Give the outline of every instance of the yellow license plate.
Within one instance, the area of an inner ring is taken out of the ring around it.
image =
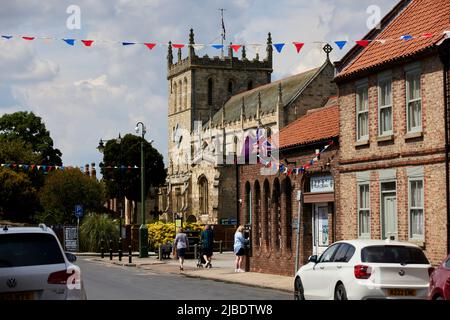
[[[15,292],[11,293],[0,293],[0,300],[34,300],[35,297],[34,292]]]
[[[416,296],[416,290],[412,289],[389,289],[388,291],[388,295],[391,296]]]

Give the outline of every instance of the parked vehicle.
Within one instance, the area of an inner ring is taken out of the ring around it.
[[[418,246],[408,243],[386,240],[350,240],[336,242],[328,247],[320,257],[311,256],[308,263],[300,268],[296,274],[294,284],[294,298],[298,300],[309,299],[337,300],[358,299],[425,299],[428,293],[429,277],[433,269],[422,250]]]
[[[432,300],[450,300],[450,256],[449,254],[438,267],[433,272],[430,277],[430,282],[429,293],[428,298]]]
[[[80,268],[72,263],[76,260],[76,256],[70,253],[65,253],[53,230],[42,224],[37,227],[24,227],[10,228],[6,226],[0,229],[0,300],[56,300],[87,299],[82,280]]]

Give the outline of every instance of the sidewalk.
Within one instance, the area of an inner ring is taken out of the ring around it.
[[[197,259],[189,259],[185,260],[184,271],[179,270],[178,260],[170,259],[159,260],[155,257],[143,258],[133,257],[131,265],[128,262],[128,256],[124,256],[120,262],[117,256],[113,256],[113,260],[109,260],[109,255],[102,259],[98,256],[92,257],[91,261],[93,261],[104,264],[111,264],[123,266],[136,267],[141,269],[158,271],[167,273],[183,275],[187,277],[208,279],[225,282],[278,290],[289,292],[293,292],[293,277],[259,273],[254,272],[234,273],[234,264],[235,256],[233,252],[225,252],[223,253],[214,253],[212,264],[212,268],[205,269],[196,267]],[[87,254],[82,255],[87,257]]]

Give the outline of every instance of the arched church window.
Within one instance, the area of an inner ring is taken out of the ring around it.
[[[182,107],[182,96],[183,92],[182,88],[182,84],[181,79],[178,84],[179,89],[178,100],[178,111],[181,111]]]
[[[184,92],[183,90],[184,96],[184,107],[186,110],[187,106],[188,90],[187,85],[187,80],[188,79],[184,78]]]
[[[231,95],[232,95],[233,91],[233,82],[234,81],[230,80],[228,82],[228,94]]]
[[[247,90],[252,90],[253,88],[253,81],[251,80],[249,80],[247,84]]]
[[[208,80],[208,104],[210,107],[213,103],[213,80],[214,79],[210,78]]]
[[[177,110],[177,97],[178,93],[177,89],[178,91],[177,85],[178,84],[174,83],[173,88],[174,96],[173,94],[174,108],[174,112],[178,111]]]
[[[202,176],[199,180],[199,204],[200,214],[205,215],[209,214],[208,213],[208,182],[205,176]]]

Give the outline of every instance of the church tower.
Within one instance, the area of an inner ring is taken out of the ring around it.
[[[214,164],[196,167],[194,171],[200,171],[205,174],[192,174],[193,166],[186,160],[190,158],[189,152],[182,152],[181,149],[186,150],[192,146],[182,144],[190,139],[179,134],[194,133],[196,122],[200,121],[202,126],[208,122],[215,114],[220,112],[226,101],[236,94],[253,89],[271,82],[272,66],[272,40],[269,32],[267,40],[266,57],[261,61],[258,54],[251,60],[247,58],[247,52],[244,46],[239,49],[241,57],[234,57],[235,52],[231,42],[228,48],[228,55],[221,57],[217,56],[211,57],[207,55],[200,56],[196,50],[200,46],[195,44],[194,32],[191,28],[189,35],[189,43],[187,47],[187,56],[183,57],[181,47],[169,42],[167,55],[168,105],[168,162],[167,193],[168,201],[167,212],[184,216],[187,220],[195,215],[207,216],[218,210],[217,204],[219,200],[217,185],[222,183],[214,179],[220,175]],[[175,62],[174,52],[177,58]]]
[[[177,129],[183,129],[193,132],[195,121],[200,121],[204,124],[218,111],[231,96],[236,94],[271,82],[272,64],[272,40],[269,32],[267,42],[267,57],[261,61],[258,56],[251,60],[247,59],[245,46],[240,49],[243,58],[234,57],[234,51],[231,46],[232,42],[228,48],[228,55],[222,58],[218,56],[211,58],[207,55],[201,57],[197,55],[195,48],[194,32],[191,28],[189,36],[188,54],[183,59],[181,48],[177,49],[177,58],[175,62],[173,53],[174,45],[169,41],[167,58],[169,99],[168,103],[169,153],[169,162],[171,157],[170,151],[177,141],[173,141]]]

